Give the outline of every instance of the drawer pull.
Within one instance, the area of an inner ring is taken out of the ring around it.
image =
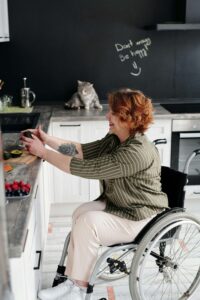
[[[23,253],[24,251],[24,250],[26,246],[27,239],[29,231],[27,228],[24,244],[23,247]]]
[[[152,142],[156,145],[163,144],[167,144],[167,139],[165,138],[161,139],[157,139]]]
[[[60,124],[60,127],[79,127],[82,125],[78,124],[72,124],[74,125],[66,124]]]
[[[40,268],[41,261],[42,251],[40,250],[35,252],[37,253],[35,254],[39,254],[38,259],[38,263],[37,267],[32,268],[35,270],[39,270]]]
[[[35,200],[37,196],[38,188],[39,186],[37,185],[34,197]]]

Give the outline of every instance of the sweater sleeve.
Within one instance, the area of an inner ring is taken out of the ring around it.
[[[141,145],[135,145],[134,147],[130,146],[126,147],[121,147],[114,151],[110,154],[106,154],[102,156],[92,159],[85,159],[81,160],[77,158],[73,157],[71,161],[70,168],[71,174],[85,178],[92,179],[101,179],[99,180],[108,179],[114,179],[122,177],[127,176],[133,175],[142,170],[149,167],[152,162],[150,158],[148,160],[148,155],[141,147]]]
[[[89,143],[81,144],[83,153],[83,158],[86,159],[90,159],[94,158],[98,156],[99,149],[102,142],[102,140],[97,140]]]
[[[106,136],[99,140],[93,141],[93,142],[81,144],[83,153],[83,159],[90,159],[97,158],[100,154],[101,153],[106,151],[110,148],[111,149],[115,148],[115,146],[119,143],[118,139],[115,135],[107,133]]]

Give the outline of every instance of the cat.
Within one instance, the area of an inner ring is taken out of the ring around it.
[[[84,108],[88,111],[91,107],[92,108],[102,109],[102,105],[100,103],[99,98],[94,88],[92,83],[78,80],[77,82],[78,82],[77,92],[74,93],[69,101],[67,101],[64,105],[66,109],[77,109]]]

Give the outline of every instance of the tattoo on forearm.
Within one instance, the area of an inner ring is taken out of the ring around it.
[[[58,147],[58,151],[63,154],[65,155],[72,156],[76,156],[74,155],[78,154],[78,152],[75,145],[71,143],[72,144],[62,144]]]

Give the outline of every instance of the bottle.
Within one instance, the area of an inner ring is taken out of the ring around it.
[[[23,78],[24,86],[21,90],[21,106],[25,108],[31,107],[32,105],[35,100],[36,96],[34,92],[30,90],[30,88],[26,86],[26,82],[27,78]]]

